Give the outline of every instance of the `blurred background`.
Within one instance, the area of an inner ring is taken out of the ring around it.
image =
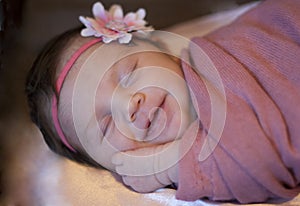
[[[30,138],[31,134],[23,135],[24,131],[24,120],[29,120],[24,89],[26,74],[39,51],[48,40],[56,35],[81,24],[78,20],[79,15],[91,16],[91,10],[92,4],[97,0],[0,0],[0,47],[1,51],[0,68],[0,159],[0,194],[7,190],[9,182],[3,174],[8,173],[3,170],[19,158],[18,154],[19,148],[24,148],[32,141],[37,141]],[[145,8],[147,12],[146,20],[157,29],[163,29],[179,23],[205,15],[234,8],[242,4],[250,2],[252,0],[142,0],[101,0],[105,7],[109,8],[112,4],[117,3],[122,5],[125,12],[134,11],[141,7]],[[21,166],[19,174],[24,170]],[[12,155],[12,149],[16,155]]]

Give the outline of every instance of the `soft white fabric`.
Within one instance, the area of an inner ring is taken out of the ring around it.
[[[119,182],[117,177],[113,176],[110,172],[80,165],[60,157],[50,151],[42,140],[41,134],[35,126],[29,121],[28,117],[20,116],[14,116],[14,119],[5,121],[10,127],[0,128],[0,130],[5,132],[7,143],[4,154],[9,154],[4,158],[5,169],[2,173],[2,183],[6,186],[3,191],[3,195],[0,203],[4,205],[36,205],[50,206],[54,205],[67,206],[97,205],[122,206],[146,205],[157,206],[181,206],[220,205],[222,204],[207,202],[200,200],[193,202],[184,202],[175,199],[175,191],[170,189],[162,189],[149,194],[139,194],[127,188]],[[187,37],[191,37],[199,34],[203,35],[221,26],[229,23],[248,9],[255,5],[254,3],[231,10],[204,17],[180,24],[170,28],[168,30],[182,35]],[[300,205],[300,195],[293,200],[282,204],[283,205]],[[23,137],[16,141],[14,137]],[[221,205],[234,205],[228,203]]]

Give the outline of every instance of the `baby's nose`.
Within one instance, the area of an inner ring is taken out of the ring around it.
[[[150,123],[148,116],[148,114],[145,114],[142,107],[145,102],[146,98],[145,94],[138,92],[132,96],[132,97],[130,101],[129,110],[129,118],[130,122],[131,122],[140,129],[145,129],[149,127],[149,123]]]
[[[142,93],[138,92],[134,94],[131,98],[129,108],[129,119],[132,123],[133,122],[136,120],[137,116],[137,114],[140,108],[144,102],[145,100],[145,95]]]

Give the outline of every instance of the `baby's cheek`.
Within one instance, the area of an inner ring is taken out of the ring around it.
[[[126,151],[135,149],[139,148],[146,147],[146,143],[141,142],[137,141],[134,141],[133,138],[126,137],[125,135],[118,130],[116,129],[112,134],[110,138],[108,138],[109,143],[117,150],[121,152],[122,151]]]

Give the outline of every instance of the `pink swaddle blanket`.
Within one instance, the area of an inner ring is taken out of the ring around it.
[[[179,167],[179,183],[176,195],[177,199],[194,200],[205,197],[215,200],[236,200],[242,203],[265,201],[270,198],[291,198],[297,195],[300,190],[300,50],[300,0],[270,0],[261,3],[258,7],[248,12],[233,23],[214,32],[203,38],[194,38],[193,42],[202,48],[212,61],[217,69],[223,82],[227,99],[226,114],[226,120],[221,138],[213,153],[204,161],[199,161],[198,156],[210,123],[211,107],[209,95],[203,82],[199,75],[202,66],[196,49],[191,45],[188,52],[195,71],[184,65],[185,78],[196,97],[199,108],[201,127],[196,140],[192,147],[180,162]]]

